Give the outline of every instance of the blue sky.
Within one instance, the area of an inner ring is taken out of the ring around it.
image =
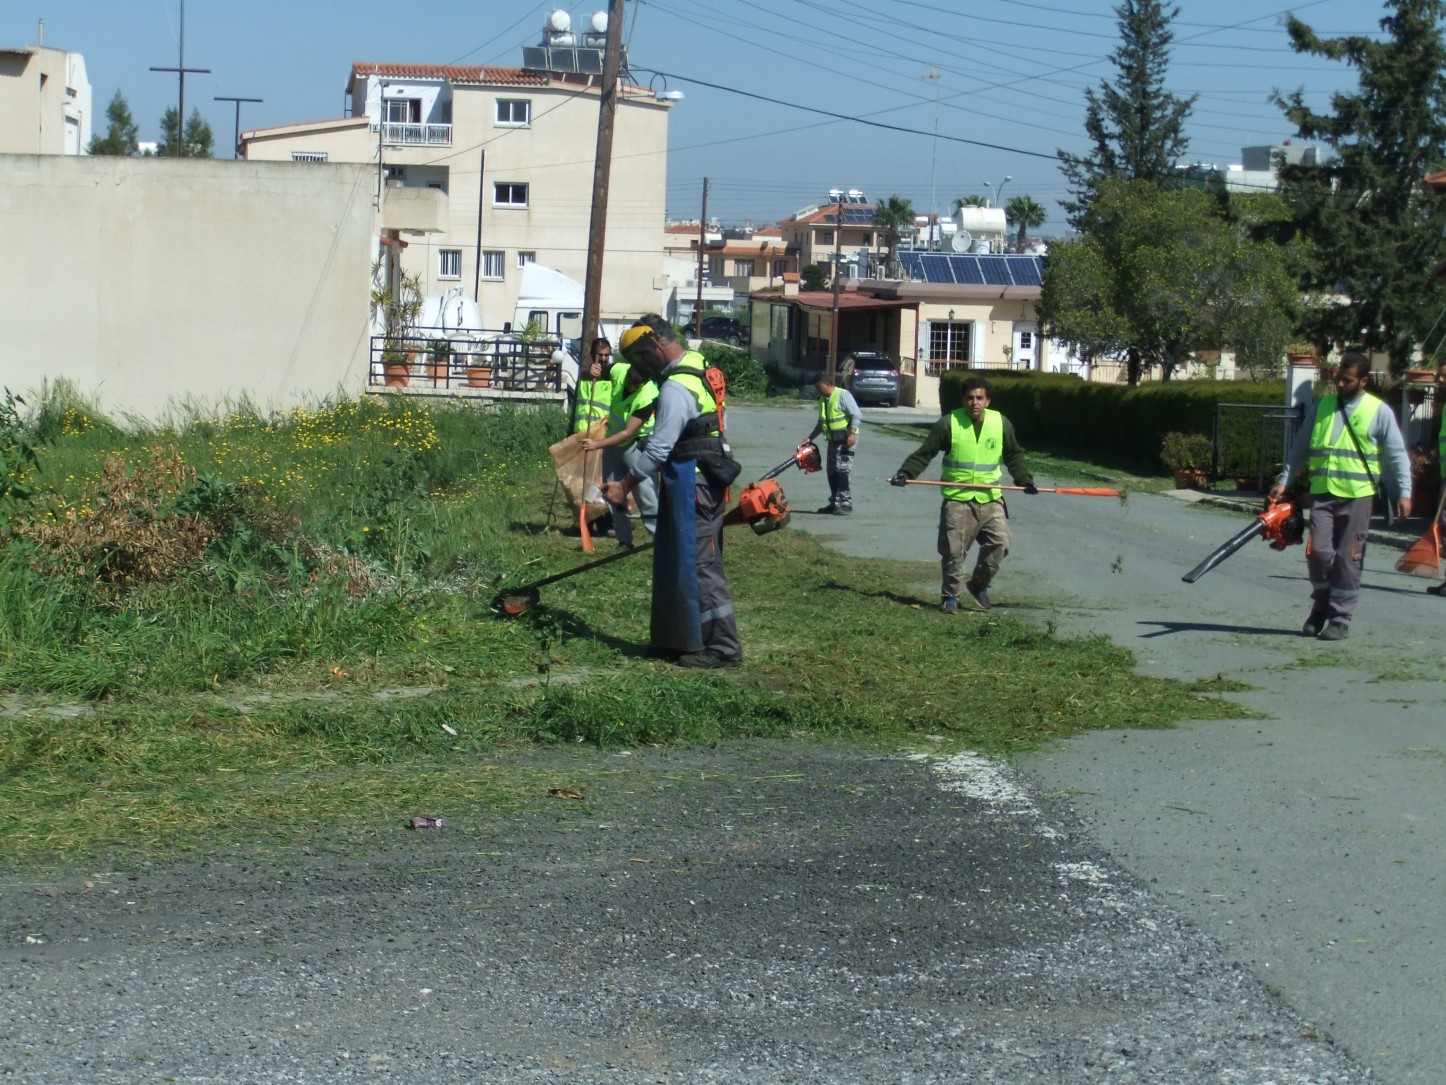
[[[670,129],[669,213],[697,217],[705,177],[709,178],[709,210],[728,223],[768,222],[823,198],[830,187],[860,188],[872,199],[896,193],[946,214],[958,195],[1031,194],[1053,213],[1041,234],[1063,229],[1054,202],[1066,190],[1052,157],[1056,149],[1082,150],[1083,89],[1111,73],[1106,57],[1117,41],[1112,5],[1100,0],[627,0],[625,17],[632,71],[639,82],[684,92]],[[575,24],[608,5],[502,0],[438,0],[412,5],[375,1],[187,0],[185,65],[212,70],[187,79],[187,112],[197,105],[216,133],[219,154],[231,145],[235,113],[218,95],[263,98],[241,108],[242,129],[343,115],[345,83],[353,61],[518,65],[523,45],[537,43],[545,15],[556,6],[573,11]],[[1238,161],[1241,145],[1274,142],[1293,135],[1268,97],[1272,89],[1302,89],[1322,109],[1333,89],[1354,87],[1354,73],[1344,66],[1291,53],[1280,18],[1289,9],[1323,33],[1376,33],[1385,8],[1375,0],[1180,0],[1170,88],[1200,95],[1190,127],[1190,159],[1221,164]],[[147,70],[177,64],[180,0],[0,0],[0,45],[33,44],[43,17],[46,45],[84,53],[100,116],[116,88],[125,93],[145,138],[156,139],[162,111],[176,102],[176,76]],[[765,98],[910,130],[892,131],[769,102]]]

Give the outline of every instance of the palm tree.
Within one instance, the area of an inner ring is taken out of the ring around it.
[[[986,197],[978,195],[970,195],[955,199],[955,210],[957,211],[962,208],[967,207],[989,207],[989,201]]]
[[[874,226],[883,232],[888,252],[887,257],[887,275],[896,276],[896,253],[899,242],[904,233],[914,228],[915,215],[910,201],[896,195],[892,195],[880,203],[874,213]]]
[[[1008,201],[1005,208],[1008,221],[1017,226],[1016,249],[1022,251],[1026,241],[1028,229],[1035,229],[1047,220],[1047,211],[1028,195],[1018,195]]]

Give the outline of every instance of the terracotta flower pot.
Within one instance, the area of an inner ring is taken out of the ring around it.
[[[1175,488],[1180,489],[1203,489],[1208,480],[1208,476],[1205,470],[1197,468],[1181,468],[1174,471]]]
[[[383,362],[384,382],[385,387],[405,387],[409,384],[410,368],[406,362],[400,361]]]
[[[467,383],[469,387],[478,388],[486,388],[491,386],[492,367],[488,366],[470,366],[467,370]]]

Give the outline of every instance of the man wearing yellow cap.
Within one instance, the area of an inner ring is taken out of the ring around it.
[[[647,314],[621,336],[618,350],[639,373],[652,379],[659,387],[651,439],[621,480],[607,483],[604,496],[617,507],[640,482],[661,470],[662,481],[654,556],[650,637],[652,645],[682,666],[708,668],[737,665],[743,657],[722,559],[722,522],[726,510],[728,486],[740,471],[722,434],[721,410],[705,376],[706,364],[701,354],[684,350],[670,324],[658,314]]]

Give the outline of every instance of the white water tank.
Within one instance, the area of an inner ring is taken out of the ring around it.
[[[1007,229],[1007,219],[1004,210],[999,208],[964,206],[955,211],[954,220],[960,229],[967,231],[976,237],[983,236],[1003,237]]]

